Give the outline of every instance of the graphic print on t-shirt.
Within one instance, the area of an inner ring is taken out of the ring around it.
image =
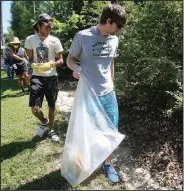
[[[96,42],[93,44],[92,45],[93,49],[92,47],[93,56],[98,57],[109,57],[112,51],[112,48],[108,42],[98,42],[100,41]]]
[[[49,61],[48,58],[48,48],[46,47],[38,47],[36,48],[37,58],[37,62],[40,63],[48,62]]]

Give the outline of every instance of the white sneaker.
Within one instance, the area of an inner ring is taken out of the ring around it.
[[[45,127],[40,125],[37,129],[37,136],[42,137],[44,133]]]
[[[37,129],[37,136],[38,136],[42,137],[44,133],[46,127],[49,123],[49,121],[47,118],[47,122],[44,124],[40,123],[39,127]]]
[[[59,141],[59,137],[58,136],[54,130],[51,130],[48,134],[48,135],[54,142],[58,142]]]

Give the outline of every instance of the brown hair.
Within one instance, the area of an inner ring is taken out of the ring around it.
[[[39,22],[37,24],[33,25],[33,28],[38,34],[39,30],[37,25],[39,25],[41,27],[43,23]]]
[[[102,11],[102,13],[100,19],[100,24],[106,24],[107,19],[110,18],[111,20],[110,24],[115,23],[118,25],[118,28],[122,28],[126,22],[126,13],[124,9],[120,5],[116,4],[110,4],[106,6],[105,6]]]

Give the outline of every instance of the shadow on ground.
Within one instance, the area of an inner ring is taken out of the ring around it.
[[[50,174],[45,175],[45,176],[38,179],[31,181],[33,182],[28,182],[23,185],[19,186],[16,190],[67,190],[71,187],[67,181],[61,176],[60,170],[56,170],[58,171],[51,172]]]
[[[19,186],[16,190],[73,190],[72,186],[68,183],[66,179],[61,176],[61,174],[60,170],[56,170],[58,171],[51,172],[51,173],[44,176],[44,177],[31,181],[33,182],[28,182],[23,185]],[[101,168],[96,171],[87,179],[79,186],[87,186],[90,184],[91,180],[95,179],[95,177],[103,173],[103,169]]]
[[[55,122],[55,127],[57,134],[58,132],[59,137],[63,138],[67,137],[66,136],[68,125],[68,119],[65,117],[68,116],[70,112],[67,112],[57,111]]]
[[[126,135],[126,139],[124,141],[132,150],[132,155],[134,158],[137,166],[142,167],[150,171],[151,175],[154,177],[160,177],[162,184],[169,185],[174,188],[177,188],[178,185],[182,184],[182,180],[183,152],[183,146],[182,142],[183,138],[183,132],[182,123],[179,121],[175,121],[156,109],[151,108],[146,110],[142,110],[138,107],[127,108],[120,106],[120,132]],[[175,176],[175,182],[173,180]]]
[[[34,137],[29,141],[14,142],[1,146],[1,162],[7,159],[11,158],[15,156],[19,153],[26,149],[31,149],[35,147],[37,143],[47,138],[46,132],[45,132],[42,138],[41,138],[37,136]]]

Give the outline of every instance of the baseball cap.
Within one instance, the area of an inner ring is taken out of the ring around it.
[[[38,23],[42,23],[46,26],[50,26],[48,27],[53,28],[52,22],[53,20],[51,16],[46,13],[43,13],[39,15],[36,22],[33,24],[33,28],[36,29],[37,29],[37,25]]]

